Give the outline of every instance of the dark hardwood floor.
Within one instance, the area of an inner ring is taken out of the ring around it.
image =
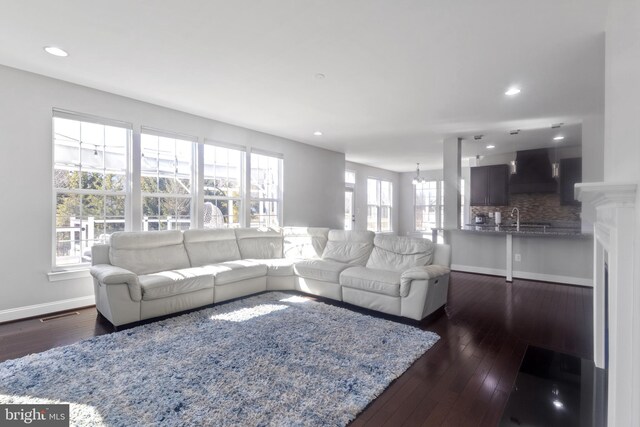
[[[419,327],[440,334],[441,339],[375,400],[353,421],[352,426],[493,426],[498,424],[528,344],[582,357],[592,360],[592,289],[521,280],[508,284],[502,278],[453,272],[452,275],[447,310],[420,323]],[[0,361],[18,357],[113,331],[93,307],[75,311],[80,314],[42,322],[38,319],[24,320],[0,325]]]

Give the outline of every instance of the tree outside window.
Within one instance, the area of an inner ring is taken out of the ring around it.
[[[54,268],[90,262],[90,249],[93,244],[107,242],[112,232],[125,230],[126,202],[127,198],[128,150],[132,131],[125,127],[113,126],[75,118],[70,114],[56,112],[53,117],[54,171],[53,185],[56,199],[55,214],[55,237]]]
[[[142,195],[143,230],[189,229],[191,222],[192,188],[192,165],[194,142],[189,140],[147,133],[143,130],[141,137],[141,178],[140,182]]]

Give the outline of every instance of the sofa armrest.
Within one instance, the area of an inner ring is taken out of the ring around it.
[[[412,280],[429,280],[444,276],[450,273],[450,269],[444,265],[430,265],[418,267],[413,267],[404,271],[401,275],[401,281],[400,292],[401,296],[406,297],[409,293]]]
[[[142,293],[137,274],[122,268],[108,264],[99,264],[91,267],[90,274],[101,284],[107,285],[120,284],[127,284],[132,301],[140,302],[142,298]]]

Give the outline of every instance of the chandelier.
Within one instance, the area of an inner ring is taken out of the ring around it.
[[[417,163],[416,172],[416,176],[413,178],[412,183],[414,185],[425,182],[426,180],[425,178],[421,177],[420,172],[419,163]]]

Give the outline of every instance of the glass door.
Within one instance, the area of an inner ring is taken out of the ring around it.
[[[344,230],[353,230],[355,227],[354,202],[355,204],[354,193],[353,188],[346,187],[345,190],[345,211]]]

